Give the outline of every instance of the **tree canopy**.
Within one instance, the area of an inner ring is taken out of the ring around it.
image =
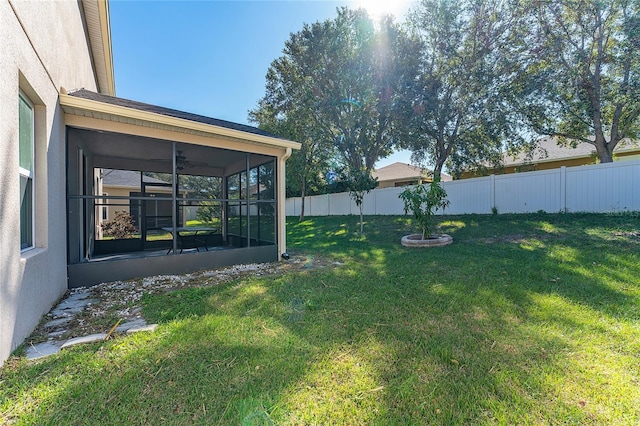
[[[257,109],[251,112],[251,117],[261,125],[286,123],[289,129],[296,132],[304,150],[310,151],[313,143],[332,146],[344,176],[350,176],[350,191],[355,199],[362,200],[363,194],[372,188],[371,173],[377,161],[389,155],[397,143],[393,129],[395,122],[394,102],[400,90],[407,67],[411,64],[410,55],[414,52],[409,38],[389,17],[375,24],[364,11],[340,8],[335,19],[305,25],[301,31],[292,34],[285,44],[283,55],[272,63],[267,74],[266,92]],[[313,157],[309,156],[301,161],[309,163]]]
[[[416,76],[407,84],[402,103],[407,121],[401,130],[406,132],[402,145],[413,152],[412,158],[415,162],[432,164],[435,175],[439,177],[445,163],[453,173],[469,167],[479,167],[499,163],[505,140],[515,144],[521,141],[517,128],[508,118],[509,114],[501,96],[504,80],[502,73],[500,49],[507,41],[512,18],[502,0],[422,0],[414,11],[409,22],[410,28],[421,38],[420,50],[416,53],[420,61]]]
[[[420,0],[406,24],[398,24],[388,17],[374,23],[363,10],[338,9],[336,18],[305,25],[286,41],[282,56],[272,62],[267,74],[266,93],[249,117],[259,125],[302,143],[302,150],[292,158],[291,171],[303,197],[309,188],[319,186],[330,163],[338,163],[346,188],[361,207],[364,195],[376,184],[370,177],[375,164],[398,147],[412,150],[412,162],[432,167],[437,179],[445,166],[454,175],[466,170],[500,166],[505,151],[515,152],[545,136],[555,136],[560,143],[570,144],[579,141],[593,144],[601,162],[612,161],[614,149],[624,138],[640,138],[640,0],[565,0],[543,1],[507,0]]]
[[[570,144],[579,141],[593,144],[601,162],[612,162],[615,147],[625,138],[639,138],[640,129],[640,2],[636,0],[556,0],[552,2],[522,2],[518,11],[520,22],[513,37],[514,79],[510,86],[510,103],[532,130],[537,134],[557,137],[561,143]]]
[[[333,154],[333,145],[317,131],[312,119],[308,117],[309,111],[302,108],[290,111],[286,114],[277,114],[263,98],[257,109],[250,112],[250,120],[260,125],[263,129],[291,140],[294,140],[301,143],[301,149],[293,152],[287,163],[286,185],[287,191],[287,196],[301,196],[303,200],[300,218],[301,222],[305,216],[304,203],[305,195],[316,193],[322,187],[326,186],[322,180],[324,172],[328,169],[329,161]]]

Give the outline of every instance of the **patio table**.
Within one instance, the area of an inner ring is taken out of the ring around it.
[[[195,248],[199,252],[199,243],[202,243],[204,248],[208,251],[206,242],[206,237],[210,235],[216,232],[218,228],[206,227],[176,227],[175,230],[177,233],[178,241],[180,248],[180,253],[182,253],[183,249]],[[164,227],[160,229],[167,231],[173,235],[174,229],[173,227]],[[198,239],[198,235],[205,237],[204,239]],[[174,248],[170,248],[167,253],[168,255]]]

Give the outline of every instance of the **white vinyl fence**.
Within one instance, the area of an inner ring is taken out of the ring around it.
[[[594,212],[598,213],[611,212],[640,211],[640,159],[610,163],[503,175],[493,175],[485,177],[444,182],[443,186],[447,192],[450,205],[446,210],[445,214],[485,214],[492,213],[492,206],[500,213],[525,213],[541,211],[550,212]],[[359,210],[347,193],[314,196],[305,198],[305,216],[319,216],[359,214]],[[402,201],[397,196],[405,188],[385,188],[371,191],[364,197],[364,215],[399,215],[404,214]],[[286,199],[286,215],[295,217],[301,213],[301,197]]]

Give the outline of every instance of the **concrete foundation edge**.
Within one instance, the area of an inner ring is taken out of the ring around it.
[[[157,275],[189,273],[199,271],[240,264],[273,262],[278,260],[277,246],[263,246],[221,251],[180,254],[155,257],[84,263],[68,265],[68,288],[87,287],[106,282],[125,280]]]

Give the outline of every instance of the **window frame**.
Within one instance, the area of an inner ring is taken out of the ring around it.
[[[108,221],[108,210],[109,206],[106,204],[108,204],[108,200],[103,198],[98,201],[102,203],[101,208],[102,211],[101,214],[102,221]],[[106,192],[102,192],[101,196],[107,197],[110,195]]]
[[[31,184],[31,201],[30,224],[31,231],[30,240],[23,247],[22,234],[20,236],[20,253],[36,248],[36,207],[35,203],[36,199],[36,159],[35,150],[36,146],[35,141],[35,121],[36,117],[34,104],[28,96],[21,90],[19,91],[18,130],[18,160],[19,178],[26,178]],[[30,160],[31,170],[24,168],[20,163],[22,141],[20,135],[20,130],[21,110],[20,105],[22,101],[29,107],[31,123],[30,130]],[[22,193],[20,193],[20,208],[21,212],[20,217],[20,228],[22,231]]]

